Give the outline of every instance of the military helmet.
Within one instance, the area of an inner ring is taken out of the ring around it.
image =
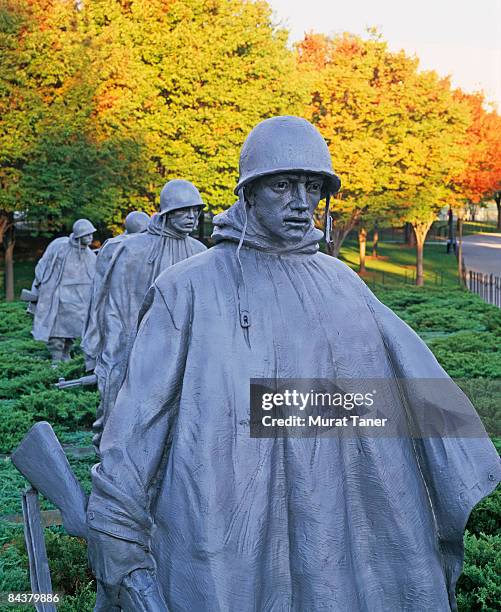
[[[125,224],[125,230],[127,234],[141,233],[141,232],[145,231],[150,218],[145,212],[141,211],[132,211],[126,216],[124,226]]]
[[[160,193],[160,214],[165,214],[174,210],[190,207],[204,207],[204,203],[198,190],[191,182],[181,179],[174,179],[165,184]]]
[[[75,221],[72,228],[73,232],[73,238],[77,239],[87,235],[93,234],[97,230],[89,220],[85,219],[80,219]]]
[[[326,142],[317,129],[309,122],[302,118],[294,116],[278,116],[264,120],[254,127],[247,137],[241,149],[239,165],[239,180],[234,193],[238,195],[240,189],[256,178],[278,173],[300,171],[320,174],[325,176],[328,182],[326,191],[333,195],[339,190],[341,183],[339,177],[334,173],[330,153]]]

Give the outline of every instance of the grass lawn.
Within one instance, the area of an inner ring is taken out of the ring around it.
[[[492,222],[479,222],[465,221],[463,225],[463,231],[464,235],[479,233],[501,233],[501,229],[497,229],[496,223]]]
[[[367,274],[363,277],[370,286],[377,284],[391,285],[414,284],[415,280],[415,265],[416,259],[415,248],[401,243],[383,243],[379,243],[378,258],[366,257]],[[454,253],[447,254],[445,244],[425,244],[424,257],[425,285],[453,287],[458,286],[457,269],[457,261]],[[359,267],[359,247],[357,241],[345,241],[340,253],[340,258],[357,272]]]

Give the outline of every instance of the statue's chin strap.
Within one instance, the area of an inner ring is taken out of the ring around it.
[[[324,223],[324,235],[326,244],[328,245],[331,243],[332,225],[332,218],[330,214],[330,201],[331,195],[329,191],[326,196],[325,212]]]
[[[247,288],[242,263],[240,257],[240,253],[246,233],[248,220],[247,209],[248,204],[245,197],[244,189],[242,188],[238,192],[239,198],[243,205],[244,222],[239,242],[236,251],[236,257],[238,273],[239,276],[237,289],[238,295],[239,318],[241,327],[242,327],[247,345],[250,347],[249,334],[248,329],[251,324]]]

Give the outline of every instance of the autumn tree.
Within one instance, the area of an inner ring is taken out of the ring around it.
[[[491,198],[496,198],[501,188],[501,118],[495,110],[488,108],[483,94],[479,92],[470,94],[457,90],[455,94],[458,101],[468,108],[470,115],[470,119],[465,139],[465,143],[467,150],[466,164],[462,172],[455,179],[456,189],[462,197],[462,203],[474,208],[480,203]],[[501,204],[498,197],[498,212],[497,227],[501,230]]]
[[[131,0],[127,3],[108,0],[87,0],[83,5],[82,20],[85,36],[93,41],[93,73],[99,84],[94,95],[99,134],[105,137],[114,134],[142,142],[147,160],[143,184],[144,194],[131,195],[132,200],[146,196],[151,205],[156,201],[162,184],[172,178],[181,177],[191,180],[199,187],[212,212],[218,212],[232,203],[232,191],[236,182],[239,150],[250,129],[261,120],[272,115],[301,112],[307,90],[298,85],[294,55],[287,47],[287,32],[274,27],[267,2],[235,0]]]
[[[404,109],[401,104],[402,91],[410,75],[416,71],[417,61],[407,57],[404,53],[392,53],[374,31],[368,40],[349,34],[331,38],[318,34],[308,34],[297,48],[299,66],[310,87],[310,102],[306,112],[308,117],[320,130],[329,144],[336,170],[342,178],[342,192],[335,201],[333,215],[334,225],[332,253],[337,255],[345,237],[358,221],[365,216],[368,223],[374,223],[378,215],[382,219],[402,210],[402,203],[393,211],[391,194],[398,194],[405,188],[407,181],[407,165],[408,137]],[[364,221],[361,225],[363,236],[367,230]]]
[[[80,15],[73,2],[62,0],[0,0],[0,49],[2,61],[0,71],[0,229],[3,233],[6,264],[6,292],[8,300],[13,298],[14,213],[22,213],[27,220],[40,223],[39,229],[50,234],[59,229],[70,226],[76,218],[87,216],[96,224],[110,222],[118,200],[123,199],[142,174],[137,166],[139,144],[112,135],[103,138],[96,131],[94,100],[95,85],[92,79],[90,51],[92,47],[79,31]]]
[[[334,221],[337,227],[332,252],[337,254],[344,238],[357,222],[365,217],[396,222],[407,220],[411,222],[416,236],[417,266],[416,283],[423,284],[422,264],[424,240],[435,214],[450,194],[452,176],[461,170],[464,153],[462,142],[467,122],[466,114],[460,104],[456,102],[448,80],[439,78],[434,72],[419,72],[417,59],[406,56],[404,52],[392,53],[376,33],[366,40],[350,34],[330,38],[310,33],[298,47],[298,62],[309,78],[311,96],[308,116],[319,128],[328,142],[336,167],[343,180],[342,194],[335,202]],[[361,232],[361,239],[365,239],[366,232]]]

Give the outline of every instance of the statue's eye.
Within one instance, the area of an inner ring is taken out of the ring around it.
[[[308,184],[307,189],[310,192],[315,192],[320,191],[321,187],[321,184],[318,182],[313,182]]]
[[[288,182],[284,180],[285,181],[279,181],[276,183],[275,184],[275,188],[279,190],[283,190],[287,189],[288,185]]]

